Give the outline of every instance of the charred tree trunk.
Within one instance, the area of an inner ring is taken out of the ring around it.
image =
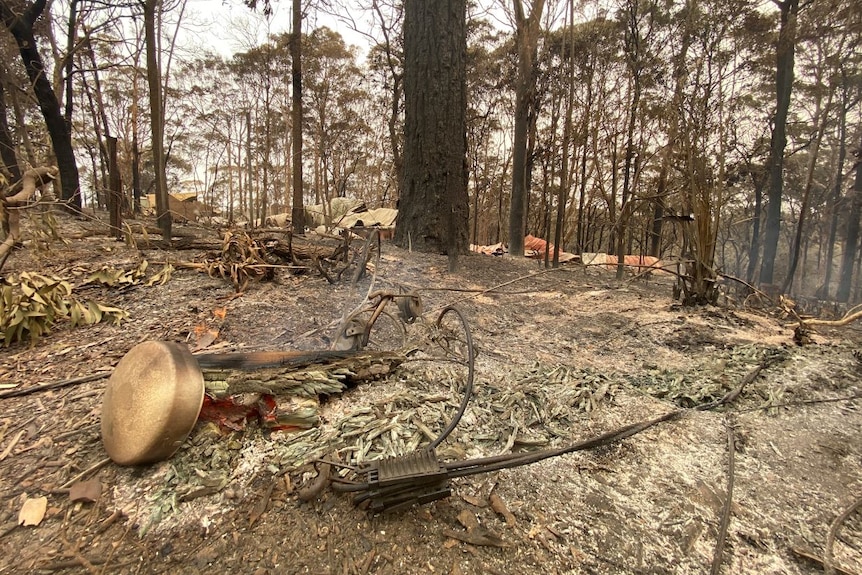
[[[751,240],[749,248],[747,274],[746,272],[746,282],[753,283],[759,255],[761,241],[760,236],[760,232],[762,213],[762,205],[763,189],[766,182],[767,174],[758,169],[752,172],[752,180],[754,187],[754,209],[752,219],[752,231]]]
[[[121,179],[118,162],[117,137],[107,136],[106,140],[108,152],[109,168],[109,182],[108,201],[109,221],[111,228],[112,235],[118,239],[122,239],[122,188]]]
[[[534,107],[536,75],[535,64],[540,19],[544,5],[544,0],[532,0],[530,16],[525,16],[522,0],[515,0],[516,42],[518,53],[513,149],[512,187],[509,224],[509,254],[517,256],[524,256],[524,238],[526,231],[529,189],[528,175],[530,171],[528,165],[529,157],[528,140],[531,129],[531,112]]]
[[[172,219],[169,206],[165,166],[163,104],[162,100],[160,67],[156,43],[156,26],[155,22],[156,10],[159,0],[147,0],[144,4],[144,12],[146,44],[147,76],[149,88],[149,97],[151,120],[153,164],[155,178],[157,214],[157,223],[165,241],[170,242],[172,235]]]
[[[10,183],[21,179],[21,174],[17,158],[15,145],[9,127],[6,112],[7,108],[5,98],[5,85],[0,81],[0,160],[3,164],[0,170],[6,177],[10,178]]]
[[[571,183],[569,164],[569,149],[572,137],[573,124],[574,65],[573,57],[574,47],[574,0],[569,0],[568,6],[569,10],[569,28],[568,33],[569,47],[568,92],[565,98],[565,114],[562,149],[560,188],[558,193],[556,222],[554,240],[553,267],[559,267],[559,254],[564,236],[563,230],[566,220],[565,216],[569,190]]]
[[[7,28],[15,38],[23,63],[44,119],[56,158],[61,184],[61,199],[74,209],[80,209],[81,205],[79,175],[72,144],[70,126],[63,117],[60,104],[48,78],[37,44],[34,33],[34,25],[46,6],[47,0],[37,0],[31,4],[20,14],[14,13],[7,0],[1,0],[0,5],[0,13]]]
[[[810,152],[805,184],[798,222],[790,259],[788,272],[782,287],[782,293],[790,293],[793,283],[798,264],[803,235],[805,220],[807,215],[814,175],[820,147],[828,120],[834,90],[830,88],[827,102],[821,114],[821,101],[822,95],[818,94],[816,99],[814,120],[819,123],[813,146]]]
[[[469,204],[467,191],[466,86],[466,0],[440,0],[433,2],[406,0],[405,5],[404,36],[405,40],[405,136],[402,189],[395,240],[398,245],[424,251],[435,251],[448,254],[450,269],[456,267],[459,254],[466,253],[468,238]]]
[[[842,71],[842,98],[838,121],[838,147],[839,145],[837,164],[835,170],[835,179],[827,210],[830,215],[829,237],[827,247],[825,276],[823,284],[819,290],[818,297],[825,300],[829,297],[834,255],[834,248],[837,236],[839,209],[838,209],[843,183],[843,168],[846,158],[846,144],[847,132],[846,127],[847,113],[849,109],[848,101],[847,78],[846,72]]]
[[[793,81],[796,37],[797,16],[799,9],[799,0],[785,0],[776,4],[780,7],[781,21],[777,49],[776,72],[776,98],[777,106],[774,118],[769,157],[767,167],[769,176],[767,208],[764,241],[763,257],[761,265],[760,282],[766,284],[773,283],[774,268],[779,240],[783,186],[784,153],[787,141],[786,127]]]
[[[303,193],[302,154],[303,149],[302,132],[303,109],[302,96],[301,36],[301,25],[302,17],[300,0],[293,0],[292,11],[291,65],[292,85],[292,107],[291,111],[292,133],[292,178],[293,188],[291,213],[293,233],[301,235],[304,231],[305,217],[304,212]]]
[[[64,116],[67,124],[71,125],[73,109],[73,65],[74,61],[73,56],[76,37],[78,0],[71,0],[69,8],[69,15],[67,33],[67,52],[65,58],[65,68],[64,72],[65,76],[65,107]]]
[[[855,180],[851,195],[851,206],[848,218],[846,237],[842,259],[840,278],[836,298],[840,302],[847,302],[850,294],[854,263],[859,243],[860,217],[862,213],[862,143],[859,149],[855,152],[856,160],[854,168],[855,172]]]

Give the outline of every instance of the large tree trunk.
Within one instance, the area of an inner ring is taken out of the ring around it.
[[[402,189],[395,240],[398,245],[424,251],[434,251],[449,254],[450,270],[456,266],[458,256],[467,250],[469,211],[466,159],[466,0],[440,0],[433,2],[421,0],[406,0],[404,32],[405,40],[405,138]]]
[[[292,109],[291,113],[292,129],[292,181],[293,185],[291,218],[293,233],[300,234],[304,233],[305,219],[303,197],[302,151],[303,151],[302,130],[303,115],[302,90],[301,43],[301,0],[293,0],[291,51],[292,67]]]
[[[46,128],[52,143],[61,182],[61,197],[70,207],[79,209],[81,205],[79,175],[72,144],[70,126],[63,117],[60,105],[48,79],[41,56],[37,49],[37,44],[34,34],[34,24],[45,8],[46,0],[37,0],[19,14],[14,13],[7,0],[1,0],[0,11],[5,25],[15,38],[26,71],[46,124]]]
[[[777,106],[775,114],[767,169],[769,174],[768,197],[764,238],[763,256],[761,265],[760,282],[766,284],[773,283],[774,268],[779,240],[783,183],[784,153],[787,141],[786,126],[794,75],[794,66],[797,19],[799,7],[799,0],[786,0],[778,3],[781,13],[781,21],[777,49],[776,74],[776,96]]]
[[[516,41],[518,52],[518,59],[513,147],[512,190],[509,223],[509,251],[511,255],[524,257],[524,237],[526,232],[527,210],[529,184],[528,179],[528,141],[531,125],[531,111],[534,105],[536,76],[534,68],[539,32],[540,19],[544,6],[544,0],[532,0],[530,16],[525,16],[521,0],[514,0],[516,27]]]

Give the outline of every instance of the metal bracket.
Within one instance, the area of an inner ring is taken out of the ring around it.
[[[374,462],[363,470],[367,478],[367,490],[354,498],[354,503],[359,504],[367,501],[369,509],[376,512],[394,511],[417,504],[422,504],[447,497],[451,494],[448,471],[438,459],[433,449],[427,449],[396,457],[392,457]]]

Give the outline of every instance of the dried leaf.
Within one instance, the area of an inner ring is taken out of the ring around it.
[[[174,269],[170,262],[164,265],[161,271],[160,271],[149,278],[145,285],[149,287],[156,285],[163,285],[171,279],[172,273]]]
[[[217,308],[213,310],[213,315],[217,318],[222,320],[225,319],[227,312],[227,308],[225,307],[220,307],[222,308]]]
[[[510,527],[514,527],[516,522],[514,515],[509,511],[504,501],[495,493],[490,494],[489,501],[493,510],[500,515],[503,516],[506,522]]]
[[[481,508],[485,507],[488,504],[482,498],[470,495],[464,495],[460,496],[464,501],[476,507]]]
[[[479,525],[478,519],[476,518],[475,514],[466,509],[462,509],[459,513],[457,517],[458,522],[469,532],[478,527]]]
[[[252,527],[257,520],[265,513],[270,504],[273,491],[276,483],[273,480],[267,488],[262,497],[254,507],[249,515],[249,527]]]
[[[71,502],[77,502],[81,501],[90,503],[98,500],[101,496],[102,486],[98,479],[92,479],[90,480],[77,482],[71,486],[69,496]]]
[[[498,535],[492,531],[482,527],[478,527],[466,533],[461,533],[446,529],[442,531],[442,535],[470,544],[478,546],[490,546],[502,548],[508,547],[508,544]]]
[[[36,526],[40,524],[46,514],[47,508],[47,497],[40,497],[38,498],[28,498],[24,503],[18,515],[18,525],[29,526]]]
[[[194,351],[200,350],[206,348],[215,342],[219,334],[219,329],[209,329],[204,326],[196,326],[194,330],[196,337],[196,341],[193,350]]]

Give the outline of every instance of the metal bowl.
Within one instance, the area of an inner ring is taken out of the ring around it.
[[[110,377],[103,400],[101,419],[101,433],[104,446],[111,459],[119,465],[137,465],[151,463],[167,459],[177,451],[194,427],[202,406],[204,395],[204,380],[197,362],[186,346],[172,342],[148,341],[135,346],[120,361]]]

